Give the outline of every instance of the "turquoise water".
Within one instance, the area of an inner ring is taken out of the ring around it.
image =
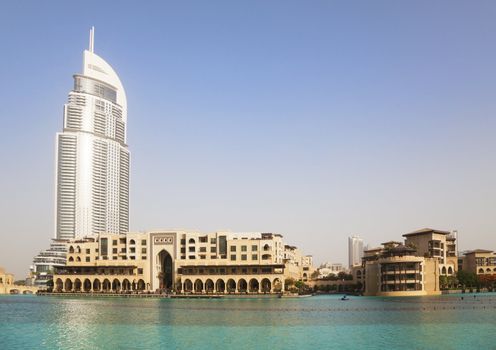
[[[409,349],[496,349],[496,294],[483,294],[474,298],[470,295],[465,295],[463,300],[458,296],[399,298],[352,297],[350,301],[340,301],[338,296],[322,296],[294,299],[242,299],[192,300],[68,297],[18,296],[0,296],[0,349],[132,349],[143,348],[195,349]]]

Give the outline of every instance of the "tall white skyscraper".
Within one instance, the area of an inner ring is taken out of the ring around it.
[[[349,266],[350,268],[356,265],[360,265],[361,264],[361,260],[363,256],[363,240],[358,236],[354,235],[348,238],[349,260]]]
[[[74,89],[69,93],[68,102],[64,107],[63,132],[57,134],[56,163],[56,239],[69,239],[99,232],[124,233],[129,230],[129,170],[130,156],[126,142],[127,104],[125,91],[117,74],[107,62],[94,53],[94,28],[90,32],[90,42],[89,49],[83,52],[83,73],[74,75]]]

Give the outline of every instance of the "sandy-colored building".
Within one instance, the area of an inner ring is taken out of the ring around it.
[[[416,255],[415,249],[397,242],[388,242],[383,244],[383,248],[379,250],[375,249],[373,253],[367,250],[366,254],[363,258],[363,269],[360,278],[365,287],[364,294],[371,296],[409,296],[432,295],[440,294],[439,277],[439,263],[438,259],[425,257]]]
[[[7,273],[4,269],[0,267],[0,294],[6,294],[10,293],[10,289],[14,284],[14,278],[13,274]]]
[[[29,294],[36,293],[38,289],[37,287],[28,286],[20,285],[16,285],[15,282],[14,275],[6,272],[4,268],[0,267],[0,294]]]
[[[440,288],[439,277],[456,275],[458,268],[456,233],[427,228],[404,234],[404,243],[393,241],[382,243],[382,247],[366,250],[362,259],[362,267],[351,269],[355,281],[362,283],[365,295],[392,296],[436,295],[441,293]]]
[[[470,251],[466,253],[463,259],[462,268],[465,271],[474,273],[478,275],[496,275],[496,256],[493,251],[489,250],[479,249],[475,249],[477,250]]]
[[[115,234],[99,234],[68,242],[67,265],[54,275],[54,290],[61,292],[102,292],[171,290],[184,293],[274,293],[284,290],[284,281],[288,276],[290,270],[302,278],[312,259],[304,258],[299,261],[289,258],[281,235],[270,233],[233,233],[227,232],[203,233],[171,230],[141,233]]]
[[[458,269],[458,262],[456,240],[456,236],[451,232],[428,228],[424,228],[410,233],[404,234],[405,240],[405,245],[415,248],[417,255],[432,258],[438,258],[440,273],[443,276],[451,276],[455,275]]]

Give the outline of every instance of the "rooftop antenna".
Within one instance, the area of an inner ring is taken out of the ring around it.
[[[94,51],[94,26],[92,26],[90,30],[89,45],[89,51],[93,53]]]

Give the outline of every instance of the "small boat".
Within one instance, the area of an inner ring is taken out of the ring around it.
[[[344,301],[346,301],[351,300],[345,295],[339,300]]]

